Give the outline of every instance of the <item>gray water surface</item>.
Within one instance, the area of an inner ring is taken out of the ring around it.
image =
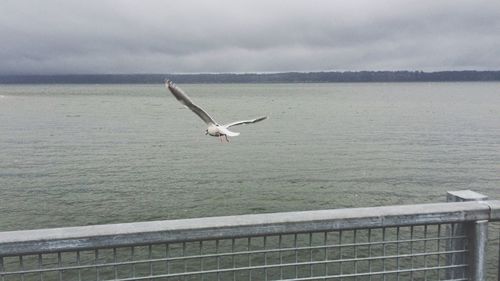
[[[238,214],[445,201],[446,190],[472,189],[500,200],[500,83],[364,83],[360,84],[237,84],[181,85],[193,99],[221,123],[267,115],[270,119],[257,124],[232,128],[242,133],[228,144],[204,135],[205,126],[199,118],[183,107],[160,85],[0,85],[0,231],[11,230]]]

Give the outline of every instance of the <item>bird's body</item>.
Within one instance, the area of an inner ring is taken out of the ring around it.
[[[166,80],[165,83],[166,86],[174,96],[178,100],[202,119],[207,125],[206,134],[211,136],[218,137],[222,140],[223,136],[227,142],[228,140],[228,136],[231,137],[237,136],[241,133],[231,131],[227,128],[234,126],[245,124],[255,123],[263,120],[267,119],[267,116],[260,117],[255,119],[238,121],[230,123],[223,125],[219,124],[205,111],[200,107],[193,103],[191,99],[178,87],[174,83],[169,80]]]
[[[212,136],[216,136],[217,137],[221,135],[221,131],[220,133],[219,129],[217,125],[215,125],[212,124],[207,127],[207,133]]]

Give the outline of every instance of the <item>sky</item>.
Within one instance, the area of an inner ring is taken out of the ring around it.
[[[0,75],[25,74],[110,74],[133,73],[188,73],[314,71],[407,70],[439,71],[444,70],[500,70],[500,0],[299,0],[197,0],[87,0],[83,1],[63,0],[28,1],[24,0],[0,0]]]

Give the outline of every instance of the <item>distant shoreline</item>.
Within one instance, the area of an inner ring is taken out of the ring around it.
[[[434,72],[412,71],[353,71],[339,72],[335,71],[321,72],[293,72],[271,73],[227,73],[205,74],[79,74],[57,75],[0,75],[0,84],[158,84],[162,83],[165,78],[171,79],[177,83],[342,83],[375,82],[471,82],[500,81],[500,71],[478,71],[470,70],[468,71],[444,71]]]

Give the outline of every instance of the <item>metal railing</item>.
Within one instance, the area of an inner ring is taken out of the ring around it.
[[[0,232],[0,281],[15,280],[302,280],[485,280],[485,255],[487,239],[488,222],[500,220],[500,201],[490,200],[471,192],[451,192],[448,201],[478,201],[310,211],[132,223],[20,231]]]

